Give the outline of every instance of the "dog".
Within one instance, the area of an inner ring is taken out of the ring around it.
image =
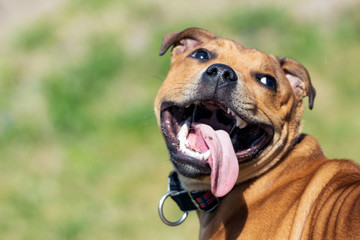
[[[165,34],[159,55],[165,54],[171,47],[171,65],[167,76],[160,88],[155,100],[155,113],[181,186],[189,193],[208,191],[221,203],[209,211],[197,210],[200,223],[199,239],[360,239],[360,166],[349,160],[329,159],[325,157],[318,142],[314,137],[302,133],[303,98],[308,97],[308,107],[312,110],[316,93],[307,70],[302,64],[290,58],[279,58],[255,49],[247,48],[232,40],[218,37],[204,29],[196,28],[189,28],[181,32]]]

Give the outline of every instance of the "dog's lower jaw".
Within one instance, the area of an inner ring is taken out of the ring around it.
[[[179,178],[183,188],[187,191],[191,192],[192,191],[207,191],[211,189],[210,178],[209,176],[205,176],[200,178],[190,178],[179,174]]]

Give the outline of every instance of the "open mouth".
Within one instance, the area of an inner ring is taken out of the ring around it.
[[[187,169],[191,168],[193,170],[181,173],[190,177],[195,177],[199,175],[207,175],[211,173],[211,166],[209,166],[209,158],[211,158],[211,148],[208,141],[204,140],[204,133],[201,134],[202,128],[206,125],[216,131],[221,130],[227,133],[232,145],[233,151],[239,163],[244,163],[256,158],[269,143],[272,138],[273,132],[272,126],[256,123],[247,122],[232,110],[226,107],[217,101],[213,100],[201,100],[193,103],[185,107],[178,106],[171,103],[162,103],[161,114],[161,128],[174,162],[175,159],[175,164],[186,165]]]

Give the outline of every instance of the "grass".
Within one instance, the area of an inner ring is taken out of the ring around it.
[[[55,40],[55,35],[56,25],[48,20],[49,19],[42,19],[44,20],[40,20],[36,23],[20,32],[18,37],[16,39],[16,43],[21,50],[26,51],[30,51],[38,49],[36,48],[41,48],[47,45],[51,45]]]
[[[124,55],[112,38],[106,38],[102,37],[102,39],[93,39],[90,41],[87,54],[78,62],[62,68],[55,73],[50,73],[50,75],[45,81],[46,85],[44,90],[49,109],[49,113],[53,123],[54,127],[60,131],[71,132],[88,131],[96,126],[92,121],[96,117],[89,115],[88,110],[89,106],[101,96],[106,88],[117,73],[122,67],[122,63]]]
[[[327,31],[321,23],[300,20],[290,13],[286,7],[270,7],[244,8],[239,4],[231,7],[198,11],[187,9],[182,5],[177,9],[164,6],[164,2],[159,0],[146,3],[135,1],[77,1],[67,1],[55,14],[42,16],[37,20],[25,24],[11,35],[0,46],[7,57],[0,60],[0,215],[0,239],[195,239],[198,231],[197,214],[191,214],[183,225],[173,228],[165,226],[157,215],[157,204],[160,197],[166,190],[167,175],[171,168],[166,149],[156,123],[153,111],[153,100],[168,70],[170,60],[169,55],[158,57],[162,36],[168,32],[179,31],[190,26],[204,27],[222,36],[236,39],[247,46],[260,49],[278,56],[289,56],[300,61],[309,69],[317,94],[314,110],[305,112],[304,130],[318,138],[327,156],[352,158],[359,162],[360,150],[359,102],[360,82],[357,76],[360,49],[358,45],[360,20],[357,13],[359,9],[348,9],[335,22]],[[167,206],[169,217],[176,219],[180,214],[175,206]],[[184,12],[183,17],[179,16],[178,12]]]

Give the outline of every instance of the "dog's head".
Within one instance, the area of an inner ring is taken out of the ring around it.
[[[190,28],[181,32],[168,34],[164,37],[160,53],[161,56],[172,46],[172,56],[170,70],[158,93],[155,102],[155,112],[169,151],[173,165],[180,174],[184,186],[189,190],[206,190],[211,188],[215,195],[222,196],[229,192],[235,184],[262,174],[275,164],[295,143],[300,136],[303,107],[302,100],[305,96],[309,96],[309,108],[312,108],[315,95],[315,91],[311,84],[308,72],[301,64],[289,58],[278,58],[254,49],[247,48],[231,40],[217,37],[208,31],[197,28]]]

